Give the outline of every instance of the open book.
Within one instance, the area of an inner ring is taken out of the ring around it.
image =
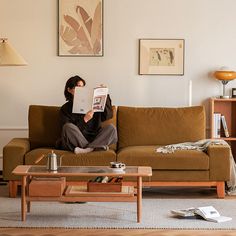
[[[85,114],[89,111],[92,110],[95,112],[103,112],[105,107],[107,97],[108,93],[108,88],[106,87],[99,87],[92,89],[91,89],[84,87],[75,87],[73,106],[72,112],[75,113]]]
[[[185,217],[200,216],[204,218],[205,220],[214,222],[218,223],[232,220],[232,218],[231,217],[221,216],[217,210],[212,206],[207,206],[205,207],[193,208],[189,208],[181,210],[171,210],[171,213],[175,215]]]

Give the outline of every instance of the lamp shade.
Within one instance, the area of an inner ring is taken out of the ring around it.
[[[16,51],[10,44],[7,39],[3,38],[1,39],[0,40],[0,66],[20,66],[27,65],[27,63]]]
[[[218,70],[220,71],[215,71],[214,76],[216,79],[224,81],[228,81],[236,79],[236,72],[234,71],[225,71],[221,70],[223,71]]]

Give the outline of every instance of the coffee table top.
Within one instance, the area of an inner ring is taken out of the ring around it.
[[[126,166],[125,170],[123,171],[117,171],[116,169],[108,167],[109,166],[65,166],[59,167],[57,171],[47,171],[46,166],[32,165],[19,165],[14,169],[12,173],[16,175],[26,176],[30,175],[31,176],[143,176],[141,177],[148,176],[152,176],[152,169],[151,167],[143,166]]]

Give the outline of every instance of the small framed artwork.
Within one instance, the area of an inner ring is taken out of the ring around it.
[[[58,0],[58,56],[103,56],[103,0]]]
[[[139,74],[142,75],[184,75],[184,39],[139,39]]]
[[[236,88],[232,88],[232,98],[236,98]]]

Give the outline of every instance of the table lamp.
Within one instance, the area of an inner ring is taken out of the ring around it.
[[[17,52],[9,43],[7,38],[0,38],[0,66],[22,66],[27,65],[27,63]]]
[[[214,77],[219,80],[220,80],[223,85],[223,95],[219,97],[225,99],[230,98],[230,96],[228,95],[226,95],[225,91],[225,87],[228,82],[232,80],[236,79],[236,73],[235,71],[225,70],[218,70],[220,71],[215,71],[214,73]]]

